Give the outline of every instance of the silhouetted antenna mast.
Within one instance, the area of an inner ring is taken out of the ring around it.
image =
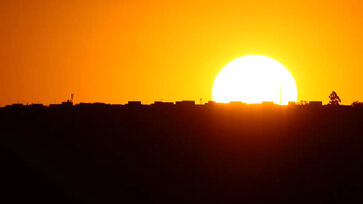
[[[200,98],[200,104],[202,104],[202,98]]]
[[[75,94],[71,93],[71,101],[69,101],[73,104],[74,95]]]

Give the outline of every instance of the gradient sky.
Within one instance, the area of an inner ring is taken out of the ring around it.
[[[249,54],[266,55],[279,61],[287,67],[295,79],[298,90],[298,100],[322,100],[326,103],[331,90],[336,91],[344,104],[350,104],[354,101],[363,99],[363,71],[361,67],[363,56],[363,40],[362,36],[363,20],[363,3],[359,0],[354,1],[312,0],[297,1],[291,0],[235,0],[207,1],[187,0],[179,1],[161,0],[144,1],[138,0],[121,1],[91,0],[80,1],[74,0],[0,0],[0,105],[15,103],[59,103],[69,98],[70,93],[74,93],[76,103],[87,102],[125,103],[129,100],[140,100],[146,104],[156,100],[172,101],[179,100],[211,100],[214,79],[223,66],[235,58]]]

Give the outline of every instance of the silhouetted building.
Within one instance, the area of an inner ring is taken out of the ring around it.
[[[262,101],[261,105],[262,104],[264,106],[274,106],[275,105],[273,101]]]
[[[133,106],[141,106],[141,101],[130,101],[129,100],[128,105]]]
[[[234,105],[241,105],[246,104],[241,101],[230,101],[229,104]]]
[[[195,105],[195,101],[178,101],[177,100],[176,105],[181,106],[191,106]]]
[[[288,104],[288,106],[296,106],[296,102],[294,101],[289,101]]]
[[[121,104],[111,104],[111,107],[117,109],[117,108],[121,108],[125,106]]]
[[[27,106],[28,108],[28,109],[36,111],[42,111],[47,109],[47,107],[46,107],[42,104],[32,104]]]
[[[131,109],[129,110],[144,109],[150,106],[147,105],[144,105],[140,102],[142,101],[129,101],[128,104],[125,105],[125,107]]]
[[[154,104],[152,104],[153,107],[160,108],[170,108],[174,106],[174,103],[172,102],[167,102],[155,101]]]
[[[172,105],[175,103],[171,102],[166,102],[156,101],[155,100],[154,105]]]
[[[58,110],[71,109],[73,107],[73,103],[71,101],[67,100],[66,102],[62,102],[61,104],[50,104],[49,107],[51,110]]]
[[[309,103],[309,107],[321,107],[322,105],[322,101],[310,101]]]
[[[89,108],[92,108],[93,104],[91,103],[81,103],[75,106],[78,108],[78,107],[81,108],[87,108],[85,109]]]
[[[11,110],[19,110],[23,108],[25,106],[22,104],[14,104],[10,105],[6,105],[5,108]]]

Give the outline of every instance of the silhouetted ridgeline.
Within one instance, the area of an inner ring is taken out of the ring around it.
[[[363,108],[359,106],[322,106],[318,102],[307,105],[276,106],[268,103],[261,105],[245,105],[237,103],[196,105],[192,102],[176,103],[157,103],[153,105],[142,105],[137,102],[132,102],[126,105],[86,104],[74,105],[68,103],[47,107],[40,105],[16,105],[0,108],[0,116],[1,188],[1,200],[11,199],[13,204],[23,201],[41,203],[250,203],[285,202],[292,203],[351,203],[362,202],[363,184]]]

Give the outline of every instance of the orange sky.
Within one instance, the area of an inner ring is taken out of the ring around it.
[[[335,90],[346,105],[356,100],[363,100],[363,70],[360,65],[363,58],[362,17],[363,3],[359,0],[352,1],[314,0],[295,1],[291,0],[264,0],[207,1],[188,0],[178,1],[162,0],[143,1],[139,0],[122,1],[90,0],[85,1],[69,0],[0,0],[0,105],[15,103],[58,103],[69,98],[70,93],[74,93],[76,102],[90,102],[125,103],[129,100],[140,100],[147,104],[157,99],[165,101],[211,99],[213,82],[217,74],[227,63],[236,58],[248,54],[258,54],[272,57],[286,66],[294,77],[298,87],[298,100],[322,100],[326,103],[331,90]]]

